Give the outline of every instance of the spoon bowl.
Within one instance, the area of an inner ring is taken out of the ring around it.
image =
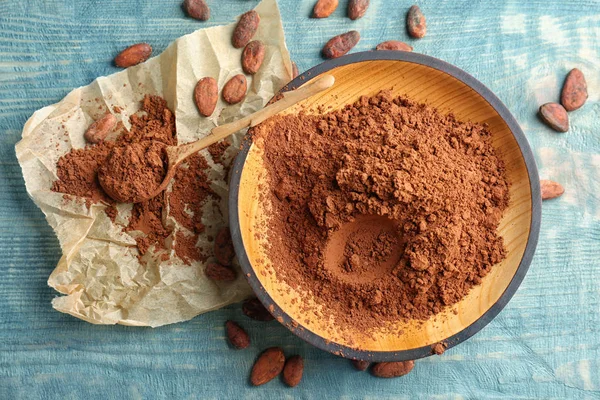
[[[139,185],[132,181],[126,182],[117,182],[109,172],[118,169],[133,171],[134,167],[130,168],[110,164],[116,160],[114,156],[118,152],[123,151],[123,147],[118,147],[112,150],[104,165],[99,169],[98,178],[101,186],[110,197],[119,202],[138,203],[150,200],[165,190],[174,175],[179,164],[192,155],[244,128],[252,127],[298,103],[333,86],[335,79],[332,75],[323,75],[296,89],[283,93],[279,98],[262,109],[254,113],[233,122],[213,128],[211,134],[197,141],[177,146],[165,146],[164,153],[161,157],[166,171],[161,183],[154,190],[142,185],[152,182],[143,182]],[[129,190],[138,186],[140,190],[136,191]],[[135,178],[135,174],[127,174],[126,179],[131,176]],[[135,146],[138,144],[131,144],[126,146]],[[160,142],[151,141],[150,144]]]

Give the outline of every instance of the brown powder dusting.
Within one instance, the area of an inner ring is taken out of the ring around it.
[[[208,147],[208,151],[212,158],[215,163],[221,164],[225,163],[223,157],[225,152],[231,144],[228,140],[223,140]]]
[[[206,261],[208,258],[200,253],[200,252],[196,245],[198,239],[198,235],[187,235],[183,232],[179,231],[176,235],[175,245],[174,248],[177,255],[185,264],[190,265],[192,261],[198,261],[196,260]]]
[[[114,185],[123,184],[129,174],[144,175],[143,179],[138,179],[136,185],[128,188],[129,193],[139,193],[149,189],[151,182],[160,183],[164,174],[163,160],[150,157],[147,153],[163,156],[158,150],[165,145],[177,145],[174,116],[168,108],[165,100],[157,96],[144,96],[141,110],[130,117],[131,127],[129,131],[123,130],[122,134],[113,142],[106,141],[83,149],[75,149],[61,157],[57,165],[58,180],[54,182],[52,189],[54,191],[87,198],[90,203],[102,201],[110,205],[104,211],[114,223],[117,213],[112,201],[98,183],[98,171],[114,148],[119,149],[111,156],[121,158],[122,163],[115,163],[117,169],[109,171],[107,175],[114,178]],[[189,265],[192,261],[204,261],[208,258],[196,246],[198,234],[204,232],[204,226],[201,221],[203,204],[210,199],[217,198],[210,188],[210,183],[205,171],[208,167],[206,160],[200,155],[194,155],[176,171],[172,192],[164,193],[146,202],[134,204],[128,224],[123,230],[127,232],[141,231],[143,235],[135,234],[137,246],[141,257],[152,248],[156,250],[166,250],[165,240],[172,236],[176,237],[173,244],[176,255]],[[183,227],[191,232],[173,232],[173,228],[166,225],[167,205],[169,214]],[[131,166],[132,162],[137,166],[131,170],[121,169],[125,165]]]
[[[160,97],[147,95],[143,100],[141,113],[135,114],[130,117],[131,129],[123,133],[116,142],[120,144],[138,142],[149,140],[159,141],[168,145],[177,145],[177,139],[175,127],[175,117],[168,108],[165,100]]]
[[[211,187],[205,171],[209,167],[203,155],[198,154],[188,158],[183,166],[179,167],[176,173],[171,192],[167,195],[169,203],[170,213],[180,224],[192,232],[199,233],[204,232],[204,226],[201,221],[202,213],[202,207],[209,196],[216,196]]]
[[[107,206],[105,210],[106,215],[107,215],[112,222],[115,222],[116,218],[118,215],[118,211],[116,207],[112,204],[108,206]]]
[[[60,158],[57,164],[57,173],[58,179],[53,184],[51,190],[57,192],[71,194],[80,197],[88,198],[93,202],[101,201],[107,203],[113,203],[112,199],[104,192],[99,183],[97,176],[97,172],[99,167],[106,159],[115,145],[110,142],[102,142],[93,146],[88,146],[83,149],[75,149]]]
[[[165,227],[163,220],[164,204],[164,193],[146,202],[134,204],[128,226],[124,229],[127,231],[140,231],[146,235],[136,238],[137,245],[140,255],[144,255],[153,244],[156,250],[160,250],[165,249],[164,240],[170,235],[171,231]]]
[[[181,225],[191,231],[186,235],[178,233],[175,243],[175,250],[178,256],[189,264],[189,260],[199,260],[206,261],[206,257],[197,251],[196,244],[199,235],[205,231],[205,227],[202,221],[202,208],[209,198],[217,199],[218,195],[211,189],[209,181],[205,171],[208,167],[207,161],[200,153],[187,159],[184,165],[179,167],[176,173],[171,192],[167,194],[170,215]]]
[[[341,110],[318,116],[302,114],[276,117],[255,128],[251,134],[265,137],[264,148],[271,190],[270,200],[274,209],[267,231],[270,247],[268,251],[279,277],[295,288],[313,293],[323,308],[324,317],[333,317],[336,323],[354,326],[365,332],[400,319],[426,319],[463,298],[505,255],[503,241],[496,231],[509,197],[505,169],[491,144],[490,133],[484,125],[460,122],[452,115],[444,115],[431,108],[403,98],[392,98],[389,91],[373,97],[365,97]]]

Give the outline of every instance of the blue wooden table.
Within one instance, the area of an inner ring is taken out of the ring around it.
[[[149,41],[158,53],[177,37],[202,27],[230,23],[239,14],[253,7],[257,1],[211,0],[212,18],[205,24],[185,18],[177,0],[85,1],[51,0],[0,0],[0,399],[64,398],[68,399],[177,398],[305,398],[309,399],[342,398],[388,399],[405,398],[600,398],[600,102],[600,1],[531,0],[519,1],[424,0],[419,3],[428,20],[428,35],[420,41],[409,40],[404,29],[404,15],[411,1],[374,0],[365,18],[353,22],[345,17],[345,0],[328,20],[307,19],[315,0],[279,0],[289,50],[302,71],[320,62],[319,50],[330,36],[355,28],[363,37],[355,50],[367,50],[383,40],[398,39],[410,42],[417,51],[446,60],[469,72],[493,90],[516,116],[534,149],[541,176],[561,182],[567,191],[562,198],[543,203],[543,223],[536,256],[519,291],[503,312],[478,335],[441,356],[419,360],[412,374],[395,380],[382,380],[354,371],[349,362],[309,346],[275,323],[252,322],[242,315],[238,305],[203,315],[188,322],[156,329],[92,325],[51,309],[50,301],[57,294],[45,284],[60,255],[58,243],[40,211],[29,201],[13,149],[25,121],[35,110],[59,100],[73,88],[117,71],[110,63],[117,51],[134,42]],[[590,97],[585,107],[571,114],[571,130],[564,135],[553,132],[540,123],[535,114],[540,103],[557,100],[564,74],[577,66],[587,75]],[[293,390],[276,381],[257,389],[246,382],[254,357],[263,348],[280,344],[288,354],[297,352],[305,357],[305,380]],[[254,342],[245,352],[228,350],[222,326],[227,319],[242,320]]]

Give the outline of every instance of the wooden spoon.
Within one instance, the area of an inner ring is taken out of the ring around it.
[[[331,75],[323,75],[297,89],[283,93],[281,98],[277,101],[250,115],[230,123],[213,128],[210,135],[197,141],[178,146],[167,146],[165,150],[167,158],[167,171],[161,184],[154,190],[150,190],[148,194],[141,194],[137,196],[126,195],[119,193],[119,189],[110,184],[104,171],[110,171],[110,167],[106,168],[100,168],[98,175],[100,184],[108,195],[115,200],[121,202],[137,203],[149,200],[161,193],[167,186],[175,174],[178,165],[189,157],[217,142],[244,128],[255,126],[269,118],[302,101],[331,87],[336,79]],[[106,163],[110,163],[113,157],[108,156]]]

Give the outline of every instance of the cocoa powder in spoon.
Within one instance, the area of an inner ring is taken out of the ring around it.
[[[341,110],[319,115],[301,114],[275,117],[252,130],[254,137],[264,137],[264,156],[270,187],[264,199],[274,206],[266,230],[269,256],[279,279],[300,291],[311,293],[322,307],[322,315],[311,315],[308,308],[305,323],[312,318],[333,318],[336,324],[356,327],[359,331],[368,332],[375,328],[384,328],[398,319],[424,320],[461,300],[506,254],[502,238],[496,230],[509,199],[508,184],[504,165],[491,143],[491,134],[484,125],[464,122],[406,98],[395,98],[387,91],[376,96],[365,97]]]
[[[99,180],[103,189],[114,199],[124,203],[135,202],[140,198],[151,198],[163,181],[167,173],[168,161],[164,150],[166,146],[162,143],[157,141],[142,141],[120,146],[114,147],[104,163],[100,167],[98,171]]]
[[[104,211],[114,223],[118,214],[113,201],[103,190],[98,181],[98,171],[109,157],[116,157],[122,162],[115,162],[111,171],[107,175],[115,186],[128,184],[124,192],[136,195],[149,189],[152,183],[162,181],[161,176],[165,171],[160,161],[162,146],[177,144],[174,116],[167,106],[165,100],[157,96],[147,96],[143,99],[141,111],[130,117],[131,128],[127,131],[121,127],[121,131],[115,141],[105,141],[80,149],[74,149],[60,158],[57,164],[57,178],[51,190],[86,199],[87,204],[103,203],[109,205]],[[176,255],[186,263],[206,260],[210,254],[203,254],[196,246],[199,235],[203,233],[202,209],[206,202],[218,200],[218,196],[212,191],[206,171],[209,167],[204,157],[200,154],[191,157],[178,168],[170,190],[146,202],[134,204],[127,224],[122,230],[129,232],[142,232],[135,237],[140,257],[151,251],[162,252],[162,258],[168,258],[167,250],[173,249]],[[165,221],[171,216],[180,226],[176,229]]]

